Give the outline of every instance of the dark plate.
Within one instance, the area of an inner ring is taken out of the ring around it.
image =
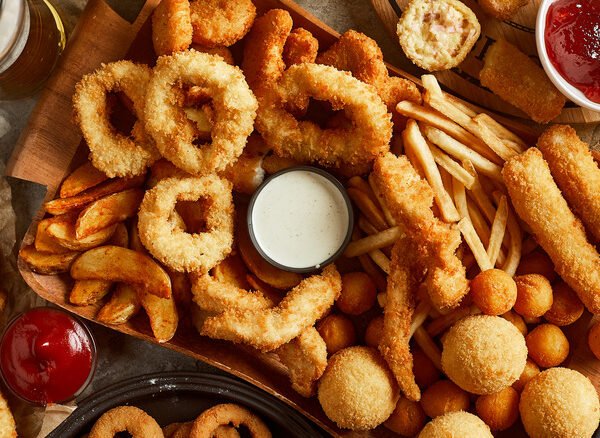
[[[50,434],[46,438],[78,438],[87,433],[101,414],[116,406],[131,405],[139,407],[155,418],[158,423],[162,426],[175,422],[189,421],[194,419],[204,410],[214,405],[222,403],[237,403],[248,408],[263,419],[270,429],[274,437],[320,437],[325,436],[298,413],[277,399],[254,387],[229,377],[211,374],[174,372],[145,375],[119,382],[99,391],[83,400],[74,412]]]

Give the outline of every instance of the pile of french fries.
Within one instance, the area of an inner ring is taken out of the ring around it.
[[[422,106],[409,101],[399,102],[396,110],[408,119],[402,138],[403,151],[422,178],[426,179],[434,193],[436,215],[445,222],[455,224],[461,232],[468,249],[464,251],[462,260],[471,278],[479,272],[494,268],[500,269],[514,277],[522,255],[529,253],[537,246],[533,238],[525,239],[526,234],[510,204],[501,174],[502,166],[507,159],[524,151],[527,147],[523,140],[486,114],[480,114],[443,92],[434,76],[424,74],[422,81],[424,89]],[[359,210],[358,228],[344,253],[345,257],[358,257],[363,269],[375,279],[378,285],[385,285],[385,274],[389,273],[391,245],[404,233],[402,225],[395,222],[371,178],[352,177],[348,182],[348,194]],[[475,306],[463,306],[445,315],[440,314],[420,295],[411,326],[411,334],[419,346],[440,369],[440,350],[434,339],[462,317],[480,312]],[[385,293],[380,293],[378,299],[381,306],[385,305]],[[430,318],[427,327],[422,326]]]

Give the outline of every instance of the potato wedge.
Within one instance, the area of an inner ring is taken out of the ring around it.
[[[34,246],[30,245],[22,248],[19,253],[19,256],[24,263],[34,272],[41,274],[48,275],[68,272],[73,262],[81,253],[72,251],[61,254],[54,254],[37,251]]]
[[[118,283],[109,300],[100,310],[95,317],[97,321],[108,324],[122,324],[126,322],[139,312],[141,305],[134,286],[124,283]]]
[[[171,281],[172,289],[172,294],[175,301],[177,305],[184,307],[188,307],[192,301],[191,283],[187,273],[178,272],[169,270],[168,273],[170,277]]]
[[[116,224],[116,229],[112,236],[107,242],[107,244],[124,247],[127,248],[129,244],[129,232],[126,225],[122,222]]]
[[[75,305],[84,306],[93,304],[99,301],[109,293],[113,283],[111,281],[97,280],[77,280],[74,284],[69,297],[70,302]]]
[[[96,233],[101,230],[135,215],[144,196],[144,190],[135,188],[116,193],[110,195],[93,202],[81,212],[77,220],[75,228],[75,234],[78,239],[82,239]]]
[[[61,245],[57,239],[48,232],[49,226],[54,223],[59,216],[41,220],[38,224],[34,244],[35,248],[37,251],[55,254],[62,254],[70,251],[68,249]]]
[[[175,334],[178,324],[179,319],[174,297],[162,298],[156,296],[139,286],[134,286],[141,304],[149,318],[152,331],[156,339],[161,343],[169,341]]]
[[[76,235],[74,222],[56,222],[49,224],[47,231],[49,235],[56,239],[60,245],[68,249],[78,251],[84,251],[101,245],[108,241],[113,235],[116,229],[116,223],[110,226],[102,229],[95,233],[83,238],[77,238]]]
[[[145,174],[131,178],[120,178],[107,181],[75,196],[64,198],[59,198],[49,201],[44,204],[45,211],[53,215],[58,215],[81,210],[88,204],[99,199],[114,193],[120,192],[129,189],[142,186],[145,181]]]
[[[108,245],[95,248],[82,254],[71,267],[70,272],[72,278],[76,280],[106,280],[143,286],[149,293],[164,298],[171,297],[171,281],[165,270],[149,257],[141,253],[122,247]]]
[[[109,179],[104,173],[93,166],[91,162],[87,161],[66,177],[61,186],[59,194],[60,198],[66,198],[74,196],[86,190],[96,186]]]

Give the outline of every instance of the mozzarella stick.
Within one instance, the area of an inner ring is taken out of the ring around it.
[[[503,170],[503,177],[514,207],[520,218],[528,224],[540,245],[552,259],[556,270],[563,279],[577,294],[589,311],[595,314],[600,312],[600,256],[594,247],[588,242],[582,223],[571,211],[551,175],[549,166],[544,160],[540,151],[534,147],[524,153],[509,160]]]
[[[594,161],[588,145],[581,140],[574,129],[565,125],[554,125],[546,130],[540,137],[537,144],[549,166],[555,180],[573,211],[579,216],[589,232],[593,237],[594,243],[600,242],[600,197],[598,193],[600,186],[600,169]]]

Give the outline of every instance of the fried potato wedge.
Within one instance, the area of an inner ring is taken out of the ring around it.
[[[71,250],[82,251],[90,249],[101,245],[108,241],[113,235],[116,229],[116,224],[111,225],[83,238],[77,238],[76,234],[75,223],[73,222],[55,222],[48,225],[47,232],[63,247]]]
[[[111,238],[107,242],[107,244],[124,247],[127,248],[129,244],[129,232],[126,225],[122,221],[121,223],[116,224],[116,228]]]
[[[109,179],[104,173],[93,166],[91,162],[87,161],[66,177],[61,186],[59,194],[60,198],[66,198],[74,196],[84,191],[96,186]]]
[[[109,293],[113,283],[111,281],[99,280],[77,280],[74,284],[69,297],[70,302],[75,305],[84,306],[93,304],[99,301]]]
[[[60,216],[41,220],[38,224],[34,244],[35,248],[37,251],[55,254],[62,254],[70,251],[68,249],[61,245],[57,239],[48,232],[49,226],[55,222]]]
[[[110,180],[77,195],[66,198],[59,198],[49,201],[44,204],[44,208],[47,213],[54,215],[58,215],[81,210],[88,204],[106,196],[129,189],[142,186],[145,181],[145,174],[131,178],[121,178]]]
[[[36,250],[34,246],[30,245],[22,248],[19,253],[21,260],[34,272],[41,274],[48,275],[68,272],[73,262],[80,253],[71,251],[61,254],[55,254],[43,252]]]
[[[149,257],[139,252],[116,246],[108,245],[92,249],[82,254],[71,267],[70,272],[72,278],[76,280],[103,280],[119,282],[143,286],[148,293],[164,298],[169,298],[171,294],[171,281],[165,270]]]
[[[81,212],[77,220],[75,228],[75,234],[78,239],[82,239],[96,233],[100,230],[115,224],[135,215],[144,196],[144,192],[142,189],[134,188],[110,195],[93,202]]]
[[[118,283],[109,300],[99,311],[96,316],[96,320],[103,323],[116,325],[125,323],[138,313],[141,307],[141,304],[134,286],[124,283]]]
[[[175,334],[178,324],[179,318],[174,298],[172,296],[168,298],[161,298],[149,292],[145,289],[139,286],[134,286],[141,304],[148,316],[150,321],[150,325],[155,338],[161,343],[169,341]]]

